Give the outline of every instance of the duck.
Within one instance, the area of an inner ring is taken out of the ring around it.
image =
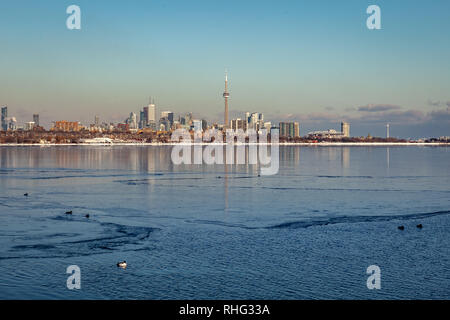
[[[65,212],[65,214],[70,215],[72,214],[72,211],[69,211]]]
[[[91,216],[88,214],[86,214],[85,217],[88,218]]]
[[[127,266],[127,265],[126,261],[121,261],[123,262],[118,262],[117,265],[117,267],[124,268],[124,270]]]
[[[30,194],[26,193],[24,195],[25,197],[29,197],[27,196]]]
[[[404,230],[406,228],[403,226],[398,226],[399,231],[400,230]]]
[[[420,229],[424,227],[423,226],[422,224],[418,224],[416,227]]]

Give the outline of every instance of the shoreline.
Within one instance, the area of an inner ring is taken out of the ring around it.
[[[159,143],[144,143],[122,142],[115,142],[113,143],[47,143],[43,144],[31,143],[16,143],[0,144],[0,147],[46,147],[69,146],[81,146],[85,147],[94,146],[106,146],[110,147],[119,146],[173,146],[177,145],[204,146],[212,145],[215,143],[179,143],[175,142]],[[318,147],[327,146],[369,146],[446,146],[444,147],[450,146],[450,143],[442,142],[428,142],[430,143],[422,142],[330,142],[308,143],[303,142],[299,143],[291,142],[286,142],[277,144],[280,146],[320,146]],[[271,143],[234,143],[235,146],[264,145],[276,145]],[[225,146],[229,144],[225,143],[216,143],[216,145],[221,145]]]

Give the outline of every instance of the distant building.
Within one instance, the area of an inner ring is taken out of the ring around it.
[[[156,106],[154,102],[154,100],[150,99],[150,102],[147,108],[148,108],[148,117],[147,119],[149,123],[151,122],[156,123]]]
[[[17,121],[15,117],[9,117],[5,119],[6,127],[7,130],[13,131],[17,130]]]
[[[33,114],[33,120],[35,127],[39,127],[40,126],[39,119],[39,114]]]
[[[203,131],[206,131],[207,129],[207,121],[203,119],[201,121],[201,126]]]
[[[202,131],[202,121],[200,120],[192,120],[192,127],[191,129],[195,131]]]
[[[339,132],[333,129],[328,129],[330,130],[322,131],[317,131],[309,132],[308,135],[309,137],[314,138],[341,138],[343,137],[343,133],[341,132]]]
[[[131,112],[129,116],[126,120],[125,123],[128,125],[129,129],[137,129],[138,127],[137,121],[137,117],[135,113],[133,112]]]
[[[241,129],[244,131],[248,130],[247,129],[247,120],[238,118],[236,119],[232,119],[230,123],[230,127],[232,130],[236,130]]]
[[[297,122],[280,122],[279,126],[280,128],[280,136],[288,137],[292,137],[292,138],[301,136],[300,135],[299,127],[299,123]]]
[[[2,108],[1,106],[1,130],[6,131],[8,130],[8,126],[7,119],[8,115],[7,106],[3,106]]]
[[[256,131],[258,131],[264,128],[264,115],[261,113],[257,113],[255,112],[250,114],[249,112],[246,113],[247,125],[247,129],[252,129]]]
[[[166,118],[170,123],[170,125],[172,125],[174,120],[174,113],[170,111],[162,111],[161,114],[161,118]]]
[[[346,122],[341,122],[341,132],[344,138],[345,137],[350,137],[350,124]]]
[[[79,122],[71,122],[63,120],[64,121],[56,121],[53,128],[54,131],[58,131],[71,132],[71,131],[76,132],[80,131],[81,127]]]
[[[33,130],[35,126],[35,122],[31,121],[33,122],[26,122],[24,126],[24,130],[29,131]]]

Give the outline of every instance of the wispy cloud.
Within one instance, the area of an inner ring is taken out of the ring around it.
[[[365,112],[380,112],[385,111],[396,110],[401,109],[401,107],[397,105],[385,104],[368,104],[370,105],[362,106],[358,107],[358,111]]]

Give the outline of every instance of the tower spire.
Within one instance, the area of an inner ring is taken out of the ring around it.
[[[228,88],[228,74],[226,69],[225,71],[225,89],[223,95],[225,101],[224,120],[224,129],[228,128],[229,121],[228,116],[228,99],[229,95]]]

